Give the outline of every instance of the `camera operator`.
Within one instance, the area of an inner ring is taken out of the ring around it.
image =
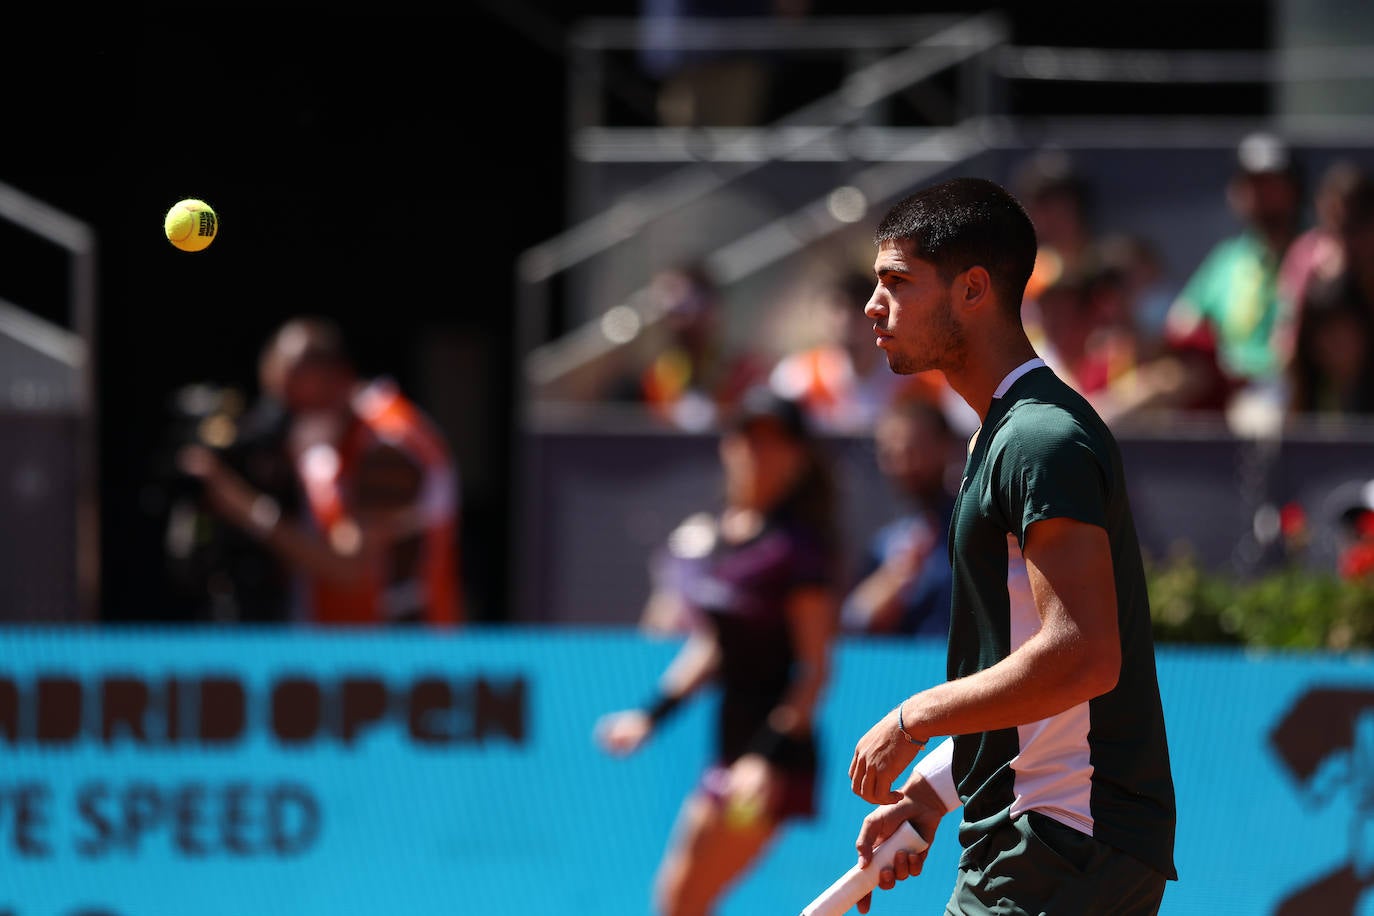
[[[201,479],[187,474],[176,464],[177,457],[188,445],[206,449],[260,492],[268,494],[283,514],[296,514],[301,500],[286,446],[287,418],[266,360],[260,370],[263,394],[252,406],[245,409],[245,397],[237,389],[200,383],[186,386],[178,391],[173,404],[174,421],[161,475],[168,502],[164,547],[169,579],[180,616],[189,620],[228,623],[280,623],[290,618],[291,586],[290,571],[266,545],[244,530],[225,521],[208,503]]]
[[[300,580],[298,618],[306,623],[355,625],[412,624],[451,626],[463,622],[458,535],[459,479],[448,445],[432,420],[387,377],[365,379],[358,376],[338,326],[326,318],[298,317],[281,326],[265,347],[262,364],[280,375],[287,451],[302,497],[300,514],[290,516],[275,495],[256,485],[215,450],[193,442],[177,455],[180,468],[203,483],[208,504],[218,515],[270,548]]]

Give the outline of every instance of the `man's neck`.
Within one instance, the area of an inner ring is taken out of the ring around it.
[[[970,350],[960,370],[945,372],[950,385],[978,415],[981,423],[985,420],[997,388],[1007,375],[1025,362],[1038,356],[1024,332],[1018,329],[1017,333],[1002,340],[989,340],[979,348],[970,341]]]

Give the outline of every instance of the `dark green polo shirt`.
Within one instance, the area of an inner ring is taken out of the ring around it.
[[[993,402],[969,456],[951,525],[950,544],[953,590],[947,677],[956,679],[997,664],[1038,630],[1039,619],[1032,602],[1010,600],[1008,589],[1008,533],[1023,545],[1027,527],[1043,519],[1069,518],[1106,529],[1111,548],[1122,654],[1120,680],[1114,690],[1042,723],[954,737],[953,775],[964,804],[960,840],[968,848],[987,830],[1028,808],[1039,810],[1141,860],[1171,878],[1176,877],[1173,860],[1175,804],[1168,748],[1157,678],[1146,582],[1119,451],[1112,433],[1087,402],[1043,365],[1026,372]]]

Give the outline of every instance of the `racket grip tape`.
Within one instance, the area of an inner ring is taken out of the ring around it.
[[[872,860],[866,868],[861,868],[857,863],[813,900],[802,912],[800,916],[841,916],[855,906],[860,899],[877,887],[880,869],[892,865],[897,850],[903,849],[919,852],[925,850],[930,844],[905,820],[891,836],[874,848]]]

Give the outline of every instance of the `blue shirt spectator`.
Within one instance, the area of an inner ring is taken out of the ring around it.
[[[905,503],[902,514],[879,527],[870,540],[857,582],[847,596],[842,609],[842,626],[850,632],[947,636],[952,585],[947,543],[954,498],[949,478],[957,453],[957,439],[940,405],[918,398],[901,398],[892,403],[875,426],[876,463]]]

